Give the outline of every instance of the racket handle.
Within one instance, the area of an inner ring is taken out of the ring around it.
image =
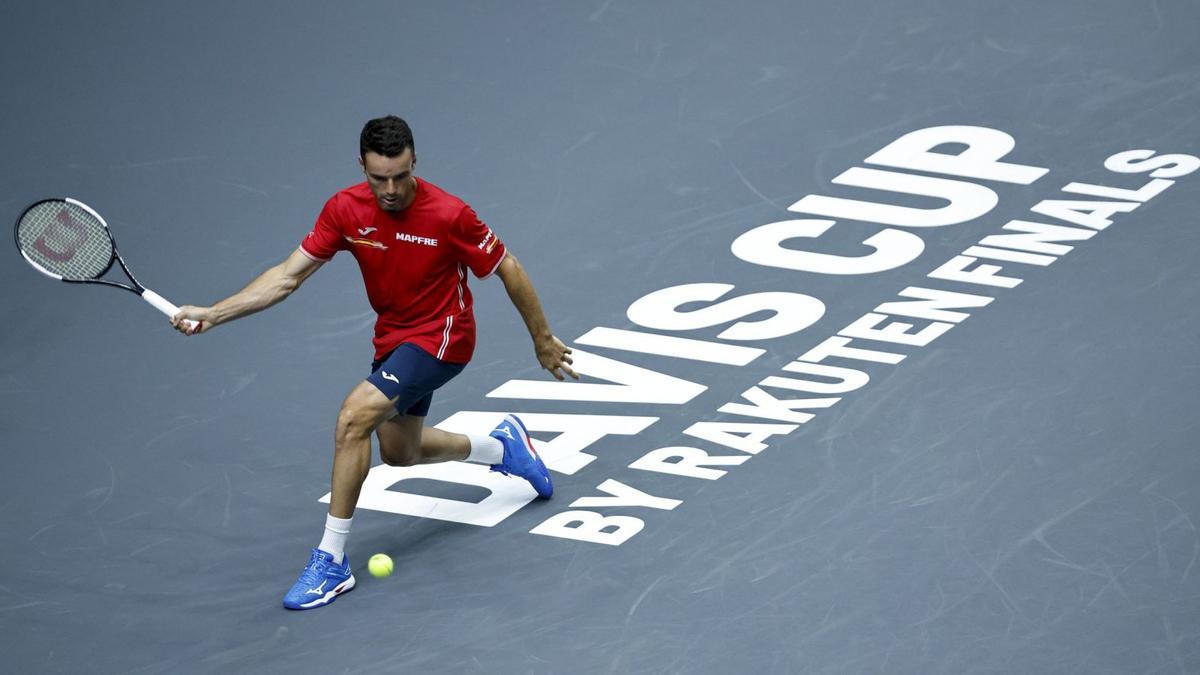
[[[157,309],[169,317],[173,317],[180,311],[178,307],[153,291],[146,289],[142,291],[142,298]],[[198,325],[195,321],[186,318],[183,322],[186,328],[193,329]]]

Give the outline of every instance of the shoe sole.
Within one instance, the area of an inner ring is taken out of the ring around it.
[[[284,603],[285,608],[295,610],[305,610],[320,607],[332,603],[338,595],[348,592],[356,586],[356,582],[355,578],[352,574],[350,577],[334,588],[329,591],[322,597],[307,603],[294,606]]]
[[[523,423],[514,415],[508,414],[504,419],[516,428],[521,436],[522,440],[530,451],[535,464],[539,468],[539,472],[546,472],[541,474],[549,487],[548,493],[544,495],[534,487],[540,499],[549,499],[553,493],[553,485],[548,475],[548,471],[540,457],[535,450],[534,445]]]

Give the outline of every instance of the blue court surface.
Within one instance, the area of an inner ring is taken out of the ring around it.
[[[358,588],[318,611],[286,612],[280,601],[323,532],[337,409],[371,363],[373,314],[353,258],[339,254],[284,304],[189,339],[128,292],[58,283],[37,274],[12,247],[0,271],[0,447],[0,646],[6,673],[1200,673],[1200,445],[1197,440],[1200,321],[1200,5],[1192,1],[808,2],[20,2],[7,4],[0,27],[2,209],[14,222],[26,204],[46,196],[74,196],[103,213],[138,280],[177,304],[211,305],[295,251],[330,194],[359,181],[357,135],[366,119],[396,113],[413,125],[419,176],[469,201],[529,271],[555,333],[574,349],[581,382],[558,383],[538,367],[526,329],[498,280],[473,280],[480,342],[470,366],[435,395],[428,423],[484,434],[510,411],[524,418],[556,480],[553,500],[536,500],[527,483],[463,463],[391,468],[374,455],[347,547]],[[379,551],[396,561],[390,578],[371,577],[365,561]]]

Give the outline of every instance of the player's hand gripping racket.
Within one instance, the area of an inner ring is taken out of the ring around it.
[[[77,200],[67,199],[46,199],[30,205],[17,221],[15,232],[16,243],[23,257],[38,271],[52,278],[71,283],[95,283],[121,288],[135,293],[170,318],[179,312],[179,308],[156,293],[142,286],[131,273],[118,252],[113,238],[103,218],[91,208]],[[100,278],[111,268],[114,260],[119,263],[132,285]],[[183,320],[189,330],[199,327],[196,321]]]

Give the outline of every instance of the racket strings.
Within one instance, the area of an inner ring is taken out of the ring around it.
[[[104,273],[113,259],[113,244],[105,226],[90,212],[71,203],[57,200],[49,200],[34,205],[22,216],[17,229],[17,238],[20,249],[32,262],[48,271],[65,279],[76,280],[94,279]]]

